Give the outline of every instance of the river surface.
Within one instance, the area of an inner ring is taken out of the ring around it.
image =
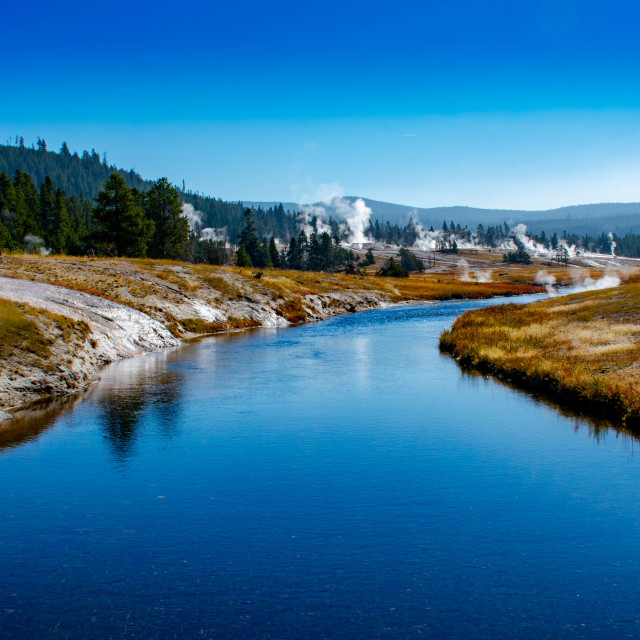
[[[74,401],[16,422],[0,441],[0,636],[8,639],[199,638],[210,639],[529,638],[620,638],[640,636],[640,461],[633,438],[579,416],[564,414],[552,405],[492,379],[462,373],[453,360],[438,353],[438,336],[460,312],[488,302],[452,302],[365,312],[296,328],[263,330],[204,339],[172,350],[110,365],[100,383]]]

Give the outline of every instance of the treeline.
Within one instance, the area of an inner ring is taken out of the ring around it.
[[[125,171],[107,163],[106,153],[101,157],[94,148],[90,151],[84,150],[80,155],[76,150],[72,153],[67,144],[63,143],[59,153],[48,150],[46,141],[40,138],[30,146],[26,146],[23,138],[16,135],[16,146],[8,145],[0,145],[0,171],[12,177],[18,170],[28,174],[38,189],[47,177],[60,189],[70,196],[81,197],[92,202],[103,187],[105,181],[112,173],[117,172],[122,176],[130,187],[146,192],[153,183],[145,180],[133,170]]]
[[[358,257],[354,252],[340,246],[340,239],[337,235],[333,237],[327,232],[318,233],[314,231],[308,236],[303,228],[297,235],[292,235],[288,244],[279,249],[274,236],[269,239],[264,235],[260,241],[254,213],[251,209],[244,209],[244,226],[238,237],[239,246],[235,256],[235,263],[241,267],[272,268],[321,271],[335,271],[342,268],[349,272],[354,272]]]
[[[46,141],[40,138],[28,146],[22,137],[16,136],[12,144],[0,145],[1,202],[0,207],[0,249],[31,250],[39,244],[57,253],[83,254],[89,251],[117,252],[104,238],[98,239],[100,228],[94,218],[98,195],[113,174],[119,175],[133,194],[137,205],[145,211],[145,196],[158,182],[143,179],[135,170],[126,171],[108,164],[106,154],[100,155],[95,149],[73,153],[65,142],[58,152],[49,150]],[[221,241],[199,238],[201,229],[213,229],[209,236],[218,237],[222,231],[230,242],[238,244],[245,224],[245,206],[240,202],[234,203],[186,190],[183,181],[182,188],[172,187],[181,203],[192,204],[200,220],[177,255],[193,261],[218,263],[230,258]],[[517,237],[508,223],[486,226],[480,223],[474,231],[452,220],[444,221],[437,234],[436,251],[457,252],[460,241],[497,248],[506,241]],[[312,265],[320,262],[333,268],[344,264],[339,243],[349,237],[344,224],[332,219],[325,221],[311,218],[311,232],[307,233],[303,263],[307,264],[310,253]],[[253,213],[257,238],[293,239],[298,242],[300,228],[309,229],[309,221],[298,212],[286,210],[281,204],[267,209],[259,208]],[[566,233],[548,235],[542,230],[538,235],[528,234],[531,239],[550,250],[556,250],[563,245],[574,245],[582,250],[606,254],[611,252],[611,239],[608,234],[595,235]],[[374,241],[404,247],[414,246],[420,234],[413,220],[402,226],[372,219],[364,233]],[[614,234],[615,252],[619,256],[640,257],[640,235],[628,234],[621,236]],[[147,255],[153,255],[159,243],[142,234]],[[324,256],[318,259],[313,233],[320,245],[324,242]],[[326,231],[332,243],[331,252],[322,236]],[[145,213],[146,218],[153,221],[152,213]],[[510,259],[521,259],[521,252]]]
[[[162,258],[221,264],[229,261],[229,253],[224,242],[198,238],[190,228],[182,209],[178,191],[165,178],[157,179],[146,192],[131,188],[120,174],[114,172],[106,179],[93,204],[81,197],[69,196],[47,176],[38,189],[29,175],[19,170],[11,180],[5,172],[0,173],[0,249],[15,251],[51,251],[56,254],[121,256]]]
[[[95,151],[71,152],[66,142],[62,144],[59,152],[49,150],[44,139],[38,138],[36,142],[28,146],[22,137],[16,135],[15,144],[0,145],[0,171],[12,177],[19,171],[28,174],[38,190],[47,177],[70,198],[93,202],[111,174],[118,173],[130,188],[145,192],[152,188],[154,182],[143,178],[133,170],[127,171],[108,164],[106,153],[101,156]],[[183,182],[182,189],[178,190],[180,201],[191,204],[201,215],[201,228],[225,229],[230,240],[235,241],[244,223],[243,215],[245,208],[242,203],[232,203],[185,189]],[[256,226],[261,235],[289,238],[296,233],[296,214],[279,206],[265,210],[260,208],[256,212]]]
[[[411,220],[403,227],[397,224],[384,223],[373,219],[365,233],[376,241],[394,245],[407,247],[414,246],[419,235],[415,222]],[[466,225],[464,227],[451,221],[449,225],[445,220],[442,226],[443,238],[445,242],[454,235],[459,239],[471,239],[471,233]],[[433,226],[428,230],[433,233],[434,230]]]
[[[225,229],[227,235],[232,242],[236,243],[244,224],[244,213],[247,207],[240,203],[230,203],[212,197],[181,191],[180,196],[181,201],[192,204],[194,208],[202,214],[202,220],[201,227],[206,228]],[[255,226],[260,237],[267,237],[288,238],[296,234],[296,212],[285,211],[283,204],[267,209],[259,208],[255,210]]]

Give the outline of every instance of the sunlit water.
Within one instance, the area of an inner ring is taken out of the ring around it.
[[[76,402],[17,423],[0,437],[0,636],[5,639],[100,638],[619,638],[640,636],[640,464],[632,438],[559,411],[551,405],[492,380],[462,373],[454,361],[437,353],[438,335],[463,310],[488,303],[458,302],[373,311],[290,329],[266,330],[202,340],[168,352],[122,362],[107,369],[103,381]]]

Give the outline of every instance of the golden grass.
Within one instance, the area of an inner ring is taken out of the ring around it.
[[[35,355],[42,358],[48,357],[50,350],[50,343],[31,315],[25,312],[25,306],[14,303],[0,298],[0,360],[4,360],[16,352],[20,351]]]
[[[14,277],[35,279],[129,304],[134,300],[141,305],[145,296],[154,295],[164,297],[171,294],[161,284],[165,282],[183,293],[196,295],[205,289],[212,289],[222,298],[241,300],[252,293],[274,296],[278,299],[298,299],[303,296],[345,291],[373,292],[395,302],[411,300],[477,298],[505,295],[517,295],[539,290],[531,286],[532,277],[520,278],[516,269],[492,283],[462,282],[452,274],[414,274],[405,279],[354,276],[341,274],[264,269],[261,279],[255,278],[251,269],[190,264],[164,260],[133,259],[12,256],[2,266],[0,273]]]
[[[540,388],[567,401],[589,406],[601,413],[621,419],[627,425],[640,426],[640,284],[630,283],[613,289],[576,294],[523,306],[510,304],[465,313],[454,324],[451,330],[443,333],[440,340],[440,349],[455,356],[461,364],[507,377],[525,386]]]
[[[208,322],[198,318],[187,318],[177,321],[184,331],[188,333],[203,334],[212,334],[231,330],[253,328],[261,326],[259,322],[253,319],[245,317],[236,317],[230,316],[226,321],[212,322]]]

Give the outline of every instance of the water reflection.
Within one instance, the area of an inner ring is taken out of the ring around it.
[[[575,432],[586,430],[587,434],[597,443],[603,443],[608,435],[613,435],[632,445],[634,441],[640,441],[640,433],[634,430],[626,428],[620,423],[594,413],[585,414],[576,405],[564,404],[559,403],[552,395],[539,390],[532,391],[507,379],[489,375],[471,369],[460,367],[461,376],[468,381],[475,380],[483,380],[490,384],[495,383],[513,390],[529,399],[534,403],[544,405],[564,417],[572,420]]]
[[[86,397],[86,393],[82,392],[67,397],[48,400],[31,405],[27,408],[13,413],[14,417],[12,420],[0,423],[0,452],[37,441],[41,435],[54,425],[59,417],[72,409]]]
[[[168,350],[163,352],[116,363],[105,370],[101,383],[91,396],[99,408],[98,416],[109,451],[117,462],[124,463],[134,454],[137,440],[146,429],[151,429],[165,441],[175,438],[179,432],[178,422],[183,393],[184,377],[183,368],[172,366],[176,361],[176,350]]]
[[[370,375],[371,371],[370,354],[371,349],[370,340],[370,336],[356,336],[352,339],[353,349],[353,365],[355,376],[357,383],[361,389],[367,388],[370,383]]]

